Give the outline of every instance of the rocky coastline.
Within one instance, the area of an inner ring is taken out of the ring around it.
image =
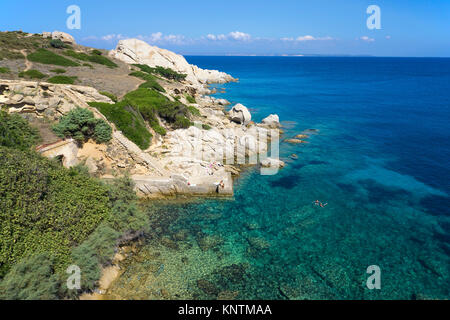
[[[248,108],[239,103],[227,110],[228,100],[212,98],[209,84],[236,81],[231,75],[215,70],[205,70],[190,64],[181,56],[169,51],[152,46],[138,39],[121,40],[115,50],[111,50],[108,54],[114,61],[123,62],[128,70],[133,70],[133,65],[142,64],[152,67],[165,67],[186,75],[183,81],[159,81],[165,91],[164,95],[171,101],[177,100],[198,110],[192,126],[186,129],[168,130],[166,135],[161,135],[148,128],[153,135],[150,147],[144,151],[130,140],[98,110],[90,106],[91,102],[114,103],[111,99],[101,94],[96,88],[78,85],[54,84],[43,81],[0,80],[0,105],[6,106],[9,113],[20,113],[29,120],[40,123],[41,135],[45,135],[44,144],[36,149],[45,157],[61,159],[64,166],[69,167],[82,163],[88,167],[90,174],[106,180],[111,179],[116,175],[129,174],[135,182],[137,195],[142,198],[157,198],[181,195],[204,196],[233,196],[233,177],[239,175],[241,164],[259,165],[276,169],[284,166],[283,162],[268,158],[266,154],[271,140],[278,139],[280,132],[280,123],[277,115],[270,115],[258,124],[254,123]],[[77,107],[86,108],[92,111],[95,117],[107,121],[113,130],[112,139],[107,145],[89,141],[81,146],[71,139],[59,139],[53,136],[48,128],[42,125],[45,121],[55,121]],[[75,44],[73,38],[69,35],[54,33],[44,33],[43,37],[51,37]],[[187,100],[187,94],[194,98],[194,102]],[[165,126],[164,120],[159,119],[160,125]]]

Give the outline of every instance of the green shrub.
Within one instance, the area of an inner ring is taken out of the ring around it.
[[[109,92],[104,91],[100,91],[99,93],[109,98],[114,102],[118,102],[117,96]]]
[[[25,59],[24,55],[20,52],[4,49],[0,49],[0,60],[6,59],[9,60]]]
[[[50,78],[47,80],[49,83],[58,84],[74,84],[77,79],[77,77],[75,76],[64,76],[60,75],[58,76],[54,76]]]
[[[94,69],[94,68],[91,64],[87,63],[83,63],[82,65],[91,68],[89,69]]]
[[[186,96],[185,96],[187,101],[192,104],[193,104],[197,103],[195,98],[190,95],[186,94]]]
[[[59,74],[66,73],[66,70],[65,69],[57,68],[55,69],[50,70],[51,72]]]
[[[0,73],[10,73],[10,72],[9,68],[5,67],[0,67]]]
[[[27,150],[32,148],[40,140],[37,130],[29,126],[28,122],[20,116],[16,114],[11,115],[3,111],[0,111],[0,146],[8,147],[17,149],[22,150]]]
[[[187,107],[190,113],[195,116],[201,116],[200,112],[196,107],[192,106],[189,106]]]
[[[207,124],[202,124],[202,129],[206,130],[210,130],[211,128],[211,126]]]
[[[61,137],[71,137],[81,143],[86,142],[89,138],[93,138],[97,143],[105,143],[111,139],[112,131],[111,127],[102,119],[96,119],[92,111],[78,107],[59,119],[59,123],[53,126],[53,129],[56,134]]]
[[[93,55],[102,55],[102,52],[100,50],[94,49],[91,51],[92,56]]]
[[[29,70],[27,71],[23,71],[18,74],[18,76],[22,78],[37,79],[42,79],[46,77],[48,75],[46,75],[41,72],[37,70]]]
[[[13,266],[11,270],[0,283],[0,300],[52,300],[57,298],[59,284],[58,279],[53,270],[53,258],[47,254],[36,254],[35,256],[23,258],[20,262]]]
[[[50,45],[51,47],[59,49],[66,48],[67,46],[62,40],[58,39],[53,39],[50,41]]]
[[[57,161],[50,160],[42,157],[34,151],[23,151],[0,147],[0,235],[0,260],[1,272],[0,277],[5,274],[11,266],[26,256],[37,253],[48,252],[55,260],[55,269],[59,274],[64,273],[66,266],[71,263],[70,252],[72,247],[82,243],[110,213],[108,192],[105,186],[88,177],[63,168]]]
[[[118,67],[118,65],[106,57],[94,53],[90,55],[83,53],[76,52],[72,50],[67,50],[63,53],[66,55],[74,58],[79,60],[91,62],[107,66],[107,67],[114,68]]]
[[[170,80],[181,81],[185,79],[187,75],[185,74],[181,74],[169,68],[165,68],[160,66],[154,67],[154,68],[147,65],[139,64],[135,64],[133,65],[139,68],[144,72],[150,74],[156,74]]]
[[[54,53],[48,50],[42,48],[28,55],[28,60],[39,63],[54,65],[63,66],[79,66],[79,64],[75,62],[64,57]]]
[[[150,74],[147,74],[143,72],[139,71],[135,71],[135,72],[130,73],[130,76],[134,76],[142,79],[146,81],[146,82],[140,85],[140,88],[144,88],[153,89],[160,92],[165,92],[165,89],[159,84],[154,76]]]
[[[111,203],[113,203],[111,214],[106,222],[110,227],[124,235],[141,231],[148,231],[149,225],[148,216],[143,211],[138,208],[138,199],[134,191],[134,182],[127,176],[124,177],[116,178],[110,186],[109,184],[109,195]]]
[[[90,106],[97,108],[110,122],[114,123],[117,128],[130,140],[140,147],[142,149],[147,149],[150,144],[152,136],[147,129],[141,115],[130,107],[125,103],[121,102],[114,104],[91,102]]]
[[[190,120],[183,116],[179,115],[176,118],[174,125],[175,128],[189,128],[192,124]]]

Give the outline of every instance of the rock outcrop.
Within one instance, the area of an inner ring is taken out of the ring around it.
[[[260,163],[262,167],[271,168],[282,168],[286,165],[285,164],[282,160],[270,158],[263,159]]]
[[[278,128],[280,127],[279,116],[275,114],[274,114],[269,115],[269,116],[262,120],[262,124],[265,125],[270,128]]]
[[[233,121],[239,124],[244,124],[244,125],[248,124],[251,120],[251,115],[249,111],[244,105],[240,104],[235,104],[229,112],[230,118]]]
[[[223,72],[215,70],[207,70],[199,68],[197,66],[189,64],[184,57],[173,52],[153,46],[139,39],[127,39],[119,41],[119,42],[115,50],[111,50],[109,54],[112,57],[130,64],[145,64],[152,67],[161,66],[166,68],[170,68],[180,73],[187,75],[186,80],[194,85],[212,83],[224,83],[234,81],[233,77]]]
[[[45,38],[51,38],[54,40],[60,40],[65,43],[68,44],[72,45],[76,44],[76,43],[73,37],[69,34],[64,32],[59,31],[55,31],[51,33],[49,32],[43,32],[42,35]]]

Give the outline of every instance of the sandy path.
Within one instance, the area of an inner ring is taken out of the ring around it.
[[[23,55],[25,58],[25,63],[26,67],[24,71],[27,71],[31,69],[33,65],[27,58],[27,54],[25,49],[24,49],[20,51]]]

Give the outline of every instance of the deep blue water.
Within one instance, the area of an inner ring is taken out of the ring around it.
[[[218,260],[205,261],[186,268],[202,269],[201,263],[218,264],[200,274],[220,291],[237,292],[240,299],[375,299],[450,298],[450,59],[400,58],[268,57],[186,57],[189,62],[204,68],[221,70],[239,78],[240,82],[216,86],[227,91],[214,96],[242,103],[250,109],[255,120],[259,121],[271,113],[277,113],[284,125],[285,139],[309,129],[320,130],[308,139],[309,143],[300,145],[280,144],[280,155],[287,163],[287,167],[274,176],[261,176],[256,168],[246,171],[236,183],[235,197],[232,201],[208,200],[187,204],[155,204],[151,209],[169,217],[162,228],[166,234],[188,231],[188,237],[180,242],[180,247],[190,242],[189,247],[196,246],[205,236],[218,237],[224,242],[210,250],[218,255]],[[369,290],[366,286],[366,268],[377,264],[381,270],[381,290]],[[193,274],[182,279],[195,298],[215,298],[215,294],[196,286],[197,278]],[[324,209],[311,204],[316,199],[328,204]],[[234,262],[231,267],[223,267],[223,260]],[[299,156],[298,161],[288,158],[293,152]]]

